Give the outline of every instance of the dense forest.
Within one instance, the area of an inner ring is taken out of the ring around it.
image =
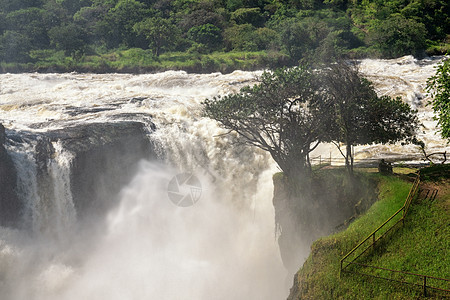
[[[282,56],[286,63],[296,63],[300,60],[313,56],[317,59],[327,60],[342,55],[355,58],[368,57],[396,57],[409,54],[420,56],[427,54],[445,54],[449,48],[450,31],[449,4],[446,0],[241,0],[26,0],[0,0],[0,62],[4,65],[8,63],[31,63],[48,60],[53,57],[63,57],[78,61],[90,56],[98,56],[133,49],[157,59],[162,53],[179,52],[201,55],[216,52],[258,52],[270,53],[278,57]]]

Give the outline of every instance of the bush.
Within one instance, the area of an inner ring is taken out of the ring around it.
[[[241,8],[231,13],[231,20],[233,21],[237,24],[251,24],[258,27],[263,25],[265,20],[259,8],[255,7],[256,8]]]
[[[423,55],[426,45],[426,32],[425,25],[412,19],[406,19],[403,15],[395,14],[390,16],[387,20],[381,20],[375,23],[369,31],[369,44],[373,45],[385,56],[393,58],[410,54],[417,56]]]
[[[222,44],[221,29],[220,29],[214,25],[210,24],[203,24],[203,25],[192,27],[188,32],[188,38],[194,42],[199,45],[204,45],[202,51],[199,53],[204,53],[205,50],[213,51],[219,48]]]
[[[5,31],[0,37],[0,60],[7,62],[28,62],[30,59],[28,52],[31,48],[31,43],[30,39],[26,36],[18,32],[14,31]]]

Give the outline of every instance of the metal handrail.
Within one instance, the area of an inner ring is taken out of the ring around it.
[[[374,245],[384,234],[377,239],[375,238],[375,234],[382,228],[390,221],[402,211],[403,211],[402,218],[389,228],[386,232],[390,231],[398,222],[403,221],[403,222],[412,200],[417,192],[419,186],[420,180],[420,176],[419,172],[418,172],[415,180],[411,188],[403,206],[399,209],[389,218],[377,228],[362,241],[343,257],[340,261],[341,271],[344,267],[343,266],[344,261],[359,248],[368,240],[372,237],[372,244],[362,252],[362,253],[352,260],[353,261],[360,257],[369,247]]]
[[[372,268],[387,271],[394,273],[398,273],[413,276],[422,278],[422,282],[420,285],[419,283],[409,282],[397,279],[388,278],[371,274],[357,272],[351,271],[355,274],[363,275],[385,280],[418,286],[422,288],[425,296],[427,296],[427,288],[440,291],[450,293],[450,281],[449,279],[442,278],[426,275],[403,271],[396,270],[380,267],[363,264],[354,262],[350,262],[349,264],[353,264],[368,268]],[[438,280],[442,282],[447,282],[449,285],[448,289],[434,286],[427,284],[427,279]]]
[[[383,227],[391,220],[402,211],[404,210],[405,206],[402,206],[401,208],[388,219],[370,234],[362,241],[356,246],[346,255],[341,259],[341,270],[342,268],[342,262],[349,256],[353,253],[360,247],[368,240],[372,237],[372,240],[375,240],[375,242],[378,241],[374,239],[376,232],[377,232]],[[391,226],[394,227],[395,225]]]
[[[450,282],[449,279],[440,278],[431,276],[396,270],[373,266],[356,263],[355,260],[357,259],[369,249],[373,246],[375,248],[375,243],[385,235],[401,221],[404,225],[404,219],[408,211],[413,199],[416,195],[419,189],[420,179],[420,173],[418,172],[415,180],[411,188],[403,206],[388,219],[376,229],[362,241],[343,257],[340,261],[340,274],[343,272],[349,272],[357,274],[364,275],[387,280],[394,281],[407,284],[411,284],[423,287],[423,290],[425,297],[427,293],[426,289],[429,288],[446,292],[450,292],[450,290],[440,288],[427,285],[427,278],[432,279]],[[399,280],[396,280],[379,276],[351,271],[344,270],[351,264],[393,272],[416,276],[423,278],[423,284],[416,284],[403,281]],[[375,234],[390,221],[402,211],[403,211],[402,217],[393,225],[377,239],[375,239]],[[346,266],[343,266],[345,260],[359,248],[368,240],[371,238],[372,236],[372,244],[365,249],[358,255],[349,262],[348,261]]]
[[[420,175],[418,172],[418,174],[409,193],[404,205],[405,208],[403,213],[403,217],[405,217],[408,211],[413,198],[414,198],[415,194],[417,193],[420,181]]]
[[[362,255],[369,249],[374,247],[374,245],[392,229],[399,223],[404,220],[403,217],[399,219],[396,223],[389,228],[382,234],[377,239],[375,234],[390,221],[401,212],[404,210],[404,206],[403,206],[387,220],[361,242],[355,247],[345,256],[340,260],[341,271],[346,268],[346,267],[357,259]],[[359,248],[369,239],[372,238],[372,243],[368,246],[359,254],[348,263],[347,266],[343,267],[343,264],[346,258],[352,254]]]

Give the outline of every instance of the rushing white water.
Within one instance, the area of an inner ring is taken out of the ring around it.
[[[40,209],[44,207],[41,203],[41,199],[38,191],[37,172],[37,168],[34,156],[33,154],[35,145],[26,142],[21,144],[18,144],[13,147],[7,144],[6,147],[10,150],[9,153],[13,159],[17,173],[17,192],[21,195],[25,205],[23,213],[23,220],[21,221],[24,228],[32,228],[39,231],[38,227],[42,224]]]
[[[165,166],[143,161],[134,180],[122,192],[120,206],[110,214],[105,222],[100,221],[97,229],[84,228],[82,224],[72,224],[75,214],[71,200],[68,173],[71,157],[58,143],[54,144],[56,155],[48,164],[48,170],[53,180],[56,203],[51,203],[37,192],[28,196],[31,205],[29,214],[37,225],[46,227],[56,238],[48,234],[25,235],[21,232],[0,229],[2,256],[0,260],[12,267],[0,269],[0,290],[6,299],[97,299],[101,298],[118,299],[281,299],[287,294],[286,273],[282,265],[274,234],[274,214],[271,201],[273,165],[267,154],[241,145],[234,145],[238,138],[234,135],[218,138],[224,131],[213,121],[202,117],[199,103],[206,98],[237,89],[254,78],[255,73],[237,72],[231,74],[189,75],[183,72],[167,72],[154,75],[103,75],[79,74],[41,75],[37,74],[3,75],[0,118],[8,129],[39,132],[89,122],[113,122],[121,119],[115,116],[127,114],[126,119],[133,119],[131,115],[141,113],[149,114],[158,128],[151,136],[167,159]],[[167,182],[180,171],[194,172],[201,180],[203,192],[201,198],[195,206],[187,208],[176,207],[167,197]],[[23,166],[24,172],[35,171],[24,184],[36,179],[36,169]],[[55,219],[52,224],[45,221],[51,216]],[[12,154],[19,150],[12,146],[9,150]],[[30,148],[22,154],[32,156]],[[54,208],[48,213],[49,204]],[[73,232],[71,225],[78,231]]]
[[[60,239],[64,238],[67,234],[72,234],[71,231],[75,225],[76,219],[76,213],[72,197],[70,185],[70,165],[73,157],[69,152],[63,149],[61,143],[57,142],[52,144],[56,152],[55,157],[49,161],[48,166],[53,185],[53,201],[50,202],[49,208],[52,212],[49,218],[49,224],[52,224],[52,228]]]
[[[274,235],[273,189],[271,175],[277,170],[267,153],[239,145],[237,135],[229,135],[212,120],[202,117],[200,102],[207,98],[237,90],[244,85],[253,83],[256,73],[238,71],[225,75],[217,73],[204,75],[189,74],[180,71],[141,75],[115,74],[0,74],[0,121],[9,130],[39,132],[85,123],[114,122],[141,114],[150,115],[158,129],[149,137],[156,142],[168,161],[158,163],[143,161],[133,181],[122,189],[120,205],[111,211],[105,220],[98,220],[98,224],[76,224],[76,213],[72,202],[69,173],[72,155],[55,143],[56,154],[47,164],[52,180],[53,197],[44,200],[38,189],[36,170],[32,155],[33,145],[15,144],[8,145],[8,151],[13,157],[19,175],[18,190],[27,203],[24,219],[37,229],[31,234],[25,230],[0,229],[0,298],[9,300],[34,299],[281,299],[287,295],[286,274],[282,266]],[[361,70],[372,80],[381,94],[401,95],[418,110],[425,127],[422,136],[431,150],[450,150],[437,134],[430,109],[424,106],[428,98],[424,91],[426,79],[433,74],[437,61],[418,61],[407,57],[397,60],[363,60]],[[167,184],[180,171],[194,172],[202,184],[202,197],[194,206],[185,208],[177,207],[167,197]],[[356,148],[358,157],[376,157],[389,154],[415,154],[418,150],[412,146],[386,146],[375,145]],[[325,145],[319,151],[328,155],[330,149],[337,156],[335,149]]]

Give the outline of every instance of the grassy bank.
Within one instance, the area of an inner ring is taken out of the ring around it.
[[[245,51],[215,52],[207,54],[184,52],[167,52],[155,57],[150,50],[146,50],[140,48],[118,49],[110,51],[98,49],[77,57],[65,56],[64,51],[48,50],[36,50],[31,52],[32,61],[27,63],[5,62],[0,62],[0,73],[40,72],[45,73],[55,72],[106,73],[152,73],[170,70],[183,70],[189,73],[210,73],[215,72],[228,73],[238,70],[248,71],[289,66],[295,64],[289,56],[280,51]],[[349,50],[344,54],[351,58],[382,58],[372,49],[364,47],[356,49]],[[434,44],[426,51],[430,55],[437,55],[450,51],[450,44]]]
[[[391,282],[362,276],[345,274],[341,279],[339,275],[339,260],[361,240],[369,234],[402,206],[408,193],[411,183],[394,176],[381,176],[377,174],[373,174],[379,181],[379,200],[361,217],[354,222],[345,230],[336,234],[317,240],[311,247],[311,254],[297,274],[291,294],[291,299],[415,299],[423,297],[420,288],[405,285],[395,284]],[[363,263],[380,267],[422,274],[444,278],[450,278],[450,257],[447,252],[450,247],[449,205],[450,199],[449,183],[447,181],[439,183],[439,193],[436,201],[414,201],[406,220],[405,225],[390,235],[376,250],[374,255],[370,255]],[[434,186],[437,184],[429,181],[427,185]],[[378,272],[373,275],[387,276]],[[368,269],[358,271],[369,273]],[[448,169],[444,172],[450,173]]]
[[[267,68],[273,68],[289,64],[287,56],[279,52],[262,51],[254,52],[216,52],[208,54],[204,54],[183,52],[171,52],[155,57],[150,50],[145,50],[138,48],[119,50],[97,54],[87,54],[80,57],[71,57],[65,56],[63,51],[46,50],[36,51],[32,54],[35,62],[26,64],[14,63],[0,63],[0,71],[4,73],[9,72],[13,73],[18,72],[70,72],[115,73],[150,73],[171,70],[182,70],[192,73],[207,73],[216,72],[229,73],[235,70],[255,70]]]

